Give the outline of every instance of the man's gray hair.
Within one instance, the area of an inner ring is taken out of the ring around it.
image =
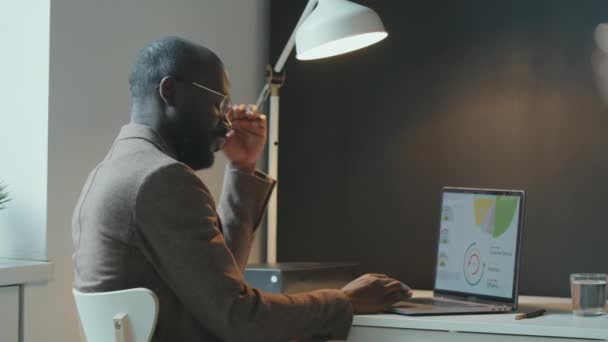
[[[172,76],[178,79],[186,80],[190,80],[189,76],[195,66],[201,65],[216,68],[218,64],[222,65],[219,59],[211,50],[179,37],[170,36],[163,38],[152,43],[140,51],[134,62],[129,79],[130,89],[132,98],[143,98],[155,91],[155,88],[165,76]]]

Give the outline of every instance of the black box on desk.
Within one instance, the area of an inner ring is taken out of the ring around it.
[[[307,292],[320,289],[339,289],[357,277],[359,265],[355,263],[323,263],[301,262],[289,262],[285,263],[263,264],[252,264],[247,266],[244,273],[245,280],[248,285],[266,292],[275,293],[288,293]]]

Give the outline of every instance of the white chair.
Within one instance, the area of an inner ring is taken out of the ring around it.
[[[84,293],[73,288],[73,292],[81,323],[87,342],[150,342],[156,324],[159,303],[157,297],[151,290],[143,288],[130,289],[110,292]]]

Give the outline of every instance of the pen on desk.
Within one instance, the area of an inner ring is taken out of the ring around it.
[[[527,313],[520,314],[514,317],[516,318],[514,319],[518,320],[527,318],[531,318],[538,317],[544,314],[546,311],[545,309],[542,309],[534,311]]]

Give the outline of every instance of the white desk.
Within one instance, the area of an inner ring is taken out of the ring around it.
[[[541,308],[547,309],[547,313],[543,316],[531,319],[515,320],[515,314],[462,315],[444,316],[429,316],[411,317],[391,314],[369,315],[356,315],[347,341],[358,342],[373,342],[413,341],[427,342],[434,341],[469,342],[494,341],[498,342],[507,341],[542,341],[551,342],[593,340],[608,341],[608,316],[592,317],[576,317],[571,314],[571,298],[559,298],[520,296],[520,312],[526,312]],[[415,291],[416,296],[431,296],[431,291]]]
[[[0,259],[0,342],[16,342],[21,341],[20,332],[21,310],[22,296],[22,284],[45,281],[51,280],[53,264],[48,262],[4,259]]]
[[[28,283],[32,283],[50,280],[52,276],[53,266],[52,262],[5,259],[0,258],[0,286],[17,285]]]

